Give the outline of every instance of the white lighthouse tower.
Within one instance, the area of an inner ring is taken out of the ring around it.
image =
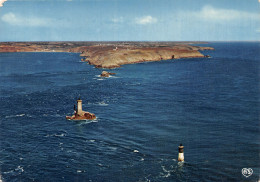
[[[81,115],[83,113],[82,108],[82,100],[79,98],[77,101],[77,114]]]
[[[66,116],[66,119],[69,120],[92,120],[96,119],[96,118],[95,114],[88,112],[82,110],[82,100],[79,98],[77,101],[77,109],[74,103],[74,115],[72,116]]]

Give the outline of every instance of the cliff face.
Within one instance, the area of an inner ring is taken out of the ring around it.
[[[192,46],[189,42],[123,42],[4,42],[0,44],[0,52],[70,52],[81,53],[81,56],[84,57],[83,61],[86,61],[90,64],[103,68],[113,68],[118,67],[125,64],[130,64],[151,61],[156,61],[172,59],[185,58],[203,57],[205,56],[198,51],[209,49],[212,50],[214,49],[210,47]]]

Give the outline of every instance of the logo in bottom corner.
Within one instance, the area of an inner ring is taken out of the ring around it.
[[[242,171],[242,173],[246,178],[251,176],[253,174],[253,170],[250,168],[243,168]]]

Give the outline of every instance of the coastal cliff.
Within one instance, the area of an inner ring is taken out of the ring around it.
[[[85,57],[81,60],[87,62],[92,65],[98,68],[115,68],[125,64],[131,64],[143,62],[166,60],[172,59],[187,58],[192,58],[205,57],[200,51],[207,50],[214,50],[210,47],[193,46],[190,42],[5,42],[0,44],[0,52],[70,52],[81,53],[80,56]]]
[[[86,61],[95,66],[101,68],[113,68],[118,67],[125,64],[130,64],[143,62],[156,61],[174,59],[183,58],[187,58],[204,57],[203,53],[202,55],[198,50],[187,50],[185,49],[177,50],[173,48],[148,48],[130,49],[126,49],[120,48],[116,50],[112,49],[113,50],[102,50],[102,49],[94,51],[90,50],[85,51],[81,56],[84,56]]]

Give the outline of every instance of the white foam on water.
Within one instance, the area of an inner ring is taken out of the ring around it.
[[[16,169],[5,172],[2,173],[5,174],[11,174],[15,175],[20,174],[23,172],[24,172],[24,171],[23,167],[19,166],[16,168]]]
[[[168,173],[163,177],[167,178],[171,176],[171,175],[172,174]]]
[[[110,147],[109,145],[109,149],[110,149],[114,151],[118,150],[117,149],[117,147]]]
[[[95,78],[92,79],[99,80],[104,80],[104,77],[101,77],[101,75],[95,75]]]
[[[132,152],[139,153],[139,151],[137,150],[135,150]]]
[[[63,133],[61,134],[54,134],[53,136],[59,137],[63,137],[67,135]]]
[[[163,170],[164,173],[167,173],[165,174],[161,177],[167,178],[171,176],[171,172],[173,171],[169,170],[168,170],[164,167],[166,166],[161,166]]]
[[[151,182],[151,180],[149,180],[146,176],[145,178],[145,182]],[[148,178],[150,176],[149,174]]]
[[[107,77],[103,77],[100,75],[95,75],[96,78],[92,78],[98,80],[102,80],[112,78],[121,78],[119,77],[110,75]],[[98,78],[100,79],[97,79]]]
[[[60,131],[60,132],[53,134],[48,134],[45,136],[43,137],[63,137],[67,135],[67,132],[65,131]]]
[[[98,103],[98,105],[103,106],[108,106],[108,104],[103,101],[102,101]]]
[[[19,114],[15,115],[5,116],[5,118],[11,118],[18,117],[22,117],[26,115],[24,114]]]
[[[183,166],[184,162],[185,161],[178,161],[178,166]]]
[[[77,153],[71,150],[68,150],[65,152],[75,154]],[[74,161],[74,159],[71,159],[71,161]]]
[[[110,75],[109,78],[121,78],[119,77]]]
[[[170,172],[164,168],[166,167],[165,166],[161,166],[164,172],[167,172],[165,173]]]
[[[98,117],[96,117],[96,119],[90,121],[94,122],[98,122]]]
[[[79,123],[79,126],[89,124],[98,122],[98,118],[97,118],[93,120],[83,119],[85,120],[77,120],[82,122]]]
[[[82,171],[81,170],[77,170],[77,173],[81,173]]]
[[[24,171],[23,167],[19,166],[15,169],[15,171],[24,172]]]
[[[100,167],[105,168],[109,167],[109,165],[104,165],[100,163],[96,164]]]
[[[88,142],[94,143],[96,141],[92,139],[90,140],[85,140]]]
[[[11,115],[7,116],[5,116],[5,118],[9,118],[22,117],[27,116],[25,117],[30,117],[31,119],[32,115],[26,114],[22,113],[24,114]]]
[[[3,172],[3,174],[8,174],[14,172],[14,170],[10,170],[12,171]]]

